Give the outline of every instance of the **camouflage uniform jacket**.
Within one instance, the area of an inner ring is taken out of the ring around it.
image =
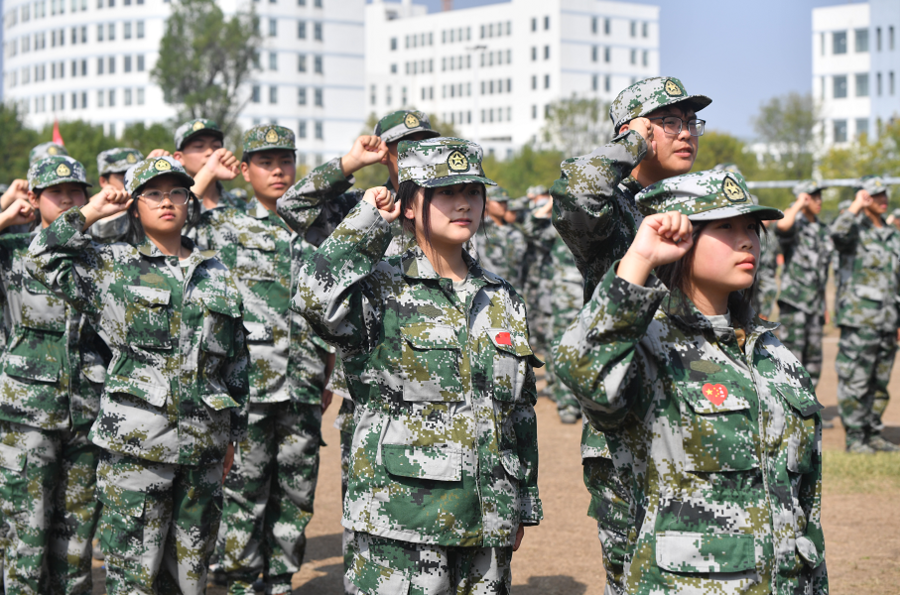
[[[218,208],[205,211],[198,225],[189,234],[200,249],[218,250],[218,259],[229,268],[242,296],[244,321],[251,360],[249,375],[250,383],[250,401],[254,403],[273,403],[291,400],[306,404],[319,404],[326,383],[324,354],[332,349],[314,334],[302,316],[290,310],[290,301],[297,288],[298,273],[304,253],[316,248],[304,240],[307,228],[289,228],[278,215],[268,210],[255,198],[249,201],[244,209]]]
[[[533,365],[541,365],[529,348],[524,306],[509,284],[481,268],[466,254],[473,291],[461,301],[449,279],[440,279],[418,247],[385,261],[381,259],[391,240],[390,229],[373,206],[362,202],[308,261],[293,306],[305,316],[321,336],[337,348],[349,379],[356,374],[361,382],[353,389],[357,407],[343,525],[352,530],[410,542],[473,547],[511,547],[519,524],[537,524],[542,517],[537,481],[538,462]]]
[[[900,232],[892,226],[875,227],[864,213],[854,214],[848,210],[838,216],[831,226],[831,235],[835,248],[840,253],[839,288],[836,303],[836,325],[852,327],[868,327],[886,333],[894,333],[900,324],[898,313],[898,301],[900,297]]]
[[[591,423],[605,431],[616,468],[627,468],[619,475],[632,477],[633,525],[629,533],[625,569],[627,592],[635,595],[666,592],[787,594],[828,592],[821,514],[821,405],[817,402],[804,368],[771,331],[778,326],[755,319],[738,325],[747,330],[742,352],[730,323],[715,325],[677,292],[670,293],[652,276],[644,288],[624,281],[611,269],[560,344],[557,363],[561,378],[572,387]]]
[[[761,238],[759,265],[757,275],[757,289],[754,298],[754,308],[760,315],[768,317],[771,313],[772,308],[775,304],[778,293],[777,272],[778,266],[777,257],[781,253],[780,243],[773,234],[768,233],[765,238]]]
[[[86,319],[26,272],[24,260],[34,233],[0,236],[0,294],[2,298],[5,325],[11,331],[0,365],[0,419],[44,430],[87,429],[96,418],[100,403],[100,391],[105,377],[105,367],[99,348],[100,339]]]
[[[779,300],[791,305],[805,312],[815,314],[823,314],[825,310],[825,288],[827,283],[828,269],[834,249],[827,226],[818,220],[810,222],[803,213],[798,213],[791,229],[786,232],[776,229],[786,259],[781,277],[781,286]]]
[[[241,297],[229,271],[210,253],[201,253],[186,237],[182,242],[193,250],[184,267],[176,256],[165,256],[149,240],[138,246],[123,243],[100,245],[81,232],[85,219],[77,207],[66,212],[34,239],[26,265],[31,274],[74,307],[99,328],[113,354],[107,373],[98,418],[91,431],[92,441],[103,449],[161,463],[188,465],[214,464],[223,460],[228,443],[242,441],[247,428],[248,356],[242,321]]]
[[[502,277],[518,290],[522,289],[523,285],[522,262],[528,246],[524,235],[517,225],[513,224],[498,225],[491,217],[485,216],[481,234],[477,242],[479,266]]]
[[[536,261],[537,267],[532,271],[538,280],[539,303],[534,305],[551,314],[554,308],[571,308],[576,311],[580,309],[583,303],[582,295],[584,282],[575,261],[572,253],[549,218],[537,218],[532,211],[527,217],[523,225],[525,234],[538,252]]]

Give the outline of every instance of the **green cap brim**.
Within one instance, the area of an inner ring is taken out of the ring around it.
[[[133,196],[139,194],[144,186],[157,177],[160,177],[166,175],[174,176],[184,183],[186,187],[189,191],[194,184],[194,180],[189,174],[171,170],[169,171],[159,172],[158,174],[144,181],[143,184],[135,189]]]
[[[266,151],[277,150],[285,150],[290,151],[296,153],[297,148],[293,146],[283,145],[271,145],[255,149],[248,149],[243,151],[243,154],[249,154],[258,153]]]
[[[749,204],[750,205],[720,207],[697,213],[688,215],[688,219],[692,221],[704,221],[719,220],[749,214],[753,214],[763,220],[778,220],[783,219],[784,213],[778,209],[766,206]]]
[[[40,189],[44,189],[61,184],[69,182],[80,184],[86,188],[91,188],[93,185],[82,180],[75,178],[70,177],[68,178],[63,178],[57,179],[52,182],[45,185],[38,185],[30,187],[33,190]]]
[[[453,175],[432,179],[419,184],[421,187],[432,188],[451,186],[459,184],[474,183],[480,183],[496,187],[497,183],[483,176],[471,175]]]

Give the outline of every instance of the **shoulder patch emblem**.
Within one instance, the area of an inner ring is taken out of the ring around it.
[[[269,129],[265,135],[265,141],[269,143],[276,143],[279,138],[278,134],[275,129]]]
[[[723,183],[723,190],[727,199],[733,202],[745,202],[747,199],[745,192],[731,177],[726,177]]]
[[[198,121],[193,124],[192,129],[193,131],[197,131],[205,128],[205,124],[201,121]]]
[[[469,168],[469,162],[466,156],[460,150],[455,150],[449,155],[447,163],[451,172],[458,172],[467,171]]]
[[[420,120],[416,115],[412,113],[408,113],[404,119],[404,123],[406,127],[412,129],[420,126]]]
[[[60,177],[68,177],[71,173],[70,168],[65,164],[61,162],[55,171],[56,175]]]
[[[157,171],[170,171],[172,168],[171,164],[167,161],[163,159],[159,159],[161,160],[156,161],[153,168]]]
[[[683,95],[681,88],[673,81],[670,79],[665,82],[664,89],[667,94],[671,96],[679,96]]]

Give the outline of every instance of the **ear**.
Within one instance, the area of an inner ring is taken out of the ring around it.
[[[623,124],[620,128],[618,134],[621,134],[630,130],[630,122]]]
[[[184,159],[182,151],[175,151],[172,155],[173,158],[177,161],[183,165],[184,165]]]
[[[39,199],[33,191],[29,189],[27,195],[29,202],[34,209],[39,209]]]
[[[109,179],[105,176],[100,176],[99,179],[99,184],[101,188],[104,188],[110,184]]]
[[[250,183],[249,163],[243,161],[240,163],[240,167],[243,178],[246,182]]]

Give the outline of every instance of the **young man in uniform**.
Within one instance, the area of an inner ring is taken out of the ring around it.
[[[588,155],[563,161],[561,177],[552,187],[554,224],[574,255],[575,261],[584,278],[584,298],[589,299],[600,280],[613,263],[625,254],[643,218],[636,206],[634,197],[644,187],[660,180],[689,172],[698,152],[699,138],[704,132],[705,122],[696,118],[696,112],[711,104],[711,99],[701,95],[689,95],[680,80],[670,77],[654,77],[637,82],[621,92],[609,107],[616,137]],[[586,423],[582,435],[582,453],[585,483],[592,496],[589,514],[597,520],[607,575],[607,592],[623,593],[625,536],[632,523],[629,508],[630,497],[623,484],[627,479],[617,477],[604,435]]]
[[[188,121],[177,128],[174,137],[175,151],[172,156],[181,163],[189,175],[195,179],[195,185],[192,189],[201,200],[203,211],[223,206],[243,208],[245,204],[225,190],[220,181],[231,181],[240,173],[236,157],[233,153],[224,147],[224,134],[215,121],[201,118]],[[202,187],[203,193],[197,192]]]

